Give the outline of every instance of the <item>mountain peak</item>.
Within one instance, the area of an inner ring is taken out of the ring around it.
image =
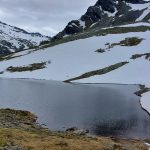
[[[98,0],[95,5],[89,7],[84,15],[82,15],[80,19],[76,20],[72,20],[71,23],[70,21],[63,31],[56,35],[53,39],[59,39],[65,36],[74,34],[82,31],[90,27],[94,24],[100,25],[99,26],[100,28],[125,24],[139,22],[139,21],[150,22],[150,1],[146,0]]]
[[[4,55],[9,54],[12,52],[20,51],[26,49],[33,47],[34,47],[40,44],[40,42],[44,41],[49,39],[50,38],[39,33],[30,33],[24,30],[14,26],[9,25],[0,21],[0,55]]]

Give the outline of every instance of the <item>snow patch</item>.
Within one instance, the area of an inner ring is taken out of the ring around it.
[[[148,146],[148,150],[150,150],[150,144],[148,143],[144,143]]]
[[[150,91],[148,92],[147,92],[143,94],[142,93],[141,102],[142,107],[150,113]],[[149,146],[150,146],[150,145],[149,144]]]
[[[83,29],[87,26],[85,26],[85,21],[79,20],[80,26],[84,28]]]
[[[114,13],[111,13],[107,11],[105,11],[103,12],[109,16],[107,17],[114,17],[117,12],[117,11],[116,7]]]
[[[137,19],[136,20],[136,21],[140,21],[144,19],[150,12],[150,3],[147,9],[146,7],[146,10],[144,10],[141,16]]]
[[[131,7],[132,10],[142,10],[147,9],[150,5],[150,3],[141,4],[137,4],[127,3],[127,5]]]

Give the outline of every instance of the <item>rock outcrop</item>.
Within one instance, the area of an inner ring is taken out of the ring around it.
[[[81,32],[86,29],[91,27],[92,26],[97,26],[101,27],[99,28],[112,26],[125,24],[139,22],[139,21],[150,22],[150,1],[138,0],[98,0],[94,6],[90,6],[85,14],[81,16],[81,18],[77,20],[73,20],[70,22],[68,24],[64,29],[64,30],[53,37],[53,40],[62,38],[62,37],[74,34],[80,32]]]

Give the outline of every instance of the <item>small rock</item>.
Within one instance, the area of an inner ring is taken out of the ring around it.
[[[74,132],[78,130],[78,128],[76,127],[72,127],[67,129],[66,128],[66,132]]]

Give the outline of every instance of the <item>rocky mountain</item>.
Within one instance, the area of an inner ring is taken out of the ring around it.
[[[37,46],[38,46],[40,42],[44,41],[49,39],[50,38],[45,36],[38,33],[30,33],[22,29],[12,26],[6,24],[2,22],[0,22],[0,55],[2,55],[9,54],[13,52],[20,51]]]
[[[146,22],[150,22],[150,1],[146,0],[98,0],[94,6],[90,6],[85,14],[81,16],[81,18],[77,20],[73,20],[70,22],[68,24],[63,31],[56,35],[53,39],[59,39],[65,36],[77,33],[89,28],[93,26],[97,26],[101,28],[106,27],[115,26],[125,24],[133,23],[142,21]]]

